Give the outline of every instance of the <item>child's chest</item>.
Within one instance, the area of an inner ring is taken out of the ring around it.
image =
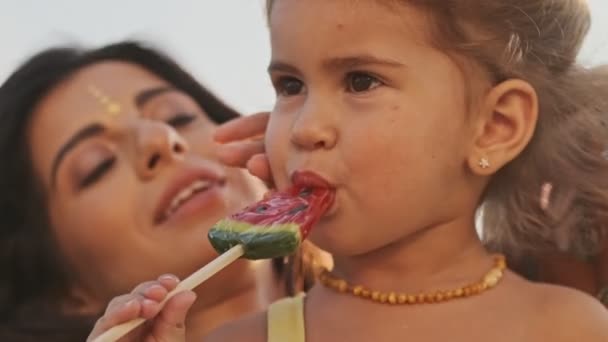
[[[362,313],[348,312],[319,315],[319,317],[307,317],[306,326],[306,342],[347,341],[351,342],[386,341],[393,341],[458,342],[487,342],[537,341],[533,336],[531,327],[521,319],[514,319],[497,311],[484,314],[456,310],[443,312],[439,310],[412,310],[403,312],[387,310],[382,313],[371,311]]]

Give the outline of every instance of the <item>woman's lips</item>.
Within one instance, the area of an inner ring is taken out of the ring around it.
[[[170,225],[199,214],[207,209],[211,208],[222,200],[223,196],[224,184],[214,183],[212,185],[202,191],[196,192],[180,203],[178,207],[174,209],[163,217],[165,218],[158,223],[165,225]],[[212,216],[214,214],[208,213]]]
[[[172,179],[161,196],[154,214],[154,220],[155,224],[161,224],[191,212],[201,210],[205,205],[209,205],[211,200],[221,195],[225,184],[225,176],[222,174],[210,168],[199,167],[188,169],[183,171]]]

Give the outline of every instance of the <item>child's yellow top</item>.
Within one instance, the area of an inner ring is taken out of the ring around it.
[[[300,294],[294,297],[285,298],[274,303],[269,307],[267,319],[268,323],[268,342],[305,342],[304,307],[304,294]]]

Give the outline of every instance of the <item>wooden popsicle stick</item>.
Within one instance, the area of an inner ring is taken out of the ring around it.
[[[166,298],[161,303],[161,308],[172,297],[178,293],[187,290],[191,290],[199,285],[241,257],[244,253],[244,249],[242,245],[237,245],[224,253],[179,283],[174,290],[167,294]],[[92,341],[94,342],[115,342],[146,321],[144,318],[138,318],[128,322],[115,326],[105,332]]]

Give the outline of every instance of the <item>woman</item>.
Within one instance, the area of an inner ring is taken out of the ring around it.
[[[168,57],[136,43],[125,42],[93,50],[58,48],[45,51],[28,60],[0,87],[0,150],[2,161],[0,172],[0,264],[4,274],[0,279],[0,341],[83,341],[110,298],[127,291],[140,282],[169,272],[184,277],[216,257],[206,238],[207,229],[219,219],[257,199],[265,187],[243,171],[222,166],[212,135],[217,125],[238,116],[205,89]],[[195,340],[226,321],[263,308],[269,303],[286,294],[285,285],[295,290],[292,277],[284,284],[279,276],[286,272],[281,259],[273,263],[239,261],[204,284],[198,290],[215,295],[200,297],[189,317],[197,331],[187,331]]]

